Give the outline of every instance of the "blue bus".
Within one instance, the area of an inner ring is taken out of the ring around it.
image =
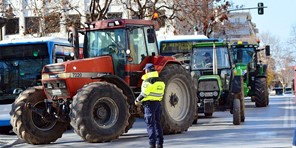
[[[8,40],[0,41],[0,132],[5,134],[9,133],[11,129],[10,122],[10,117],[9,113],[11,109],[11,105],[22,91],[29,87],[41,85],[41,72],[44,65],[48,64],[61,62],[75,59],[74,50],[70,43],[69,43],[67,39],[50,37],[43,37],[41,38],[22,39],[14,40]]]

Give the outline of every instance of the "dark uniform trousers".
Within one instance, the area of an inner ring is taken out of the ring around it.
[[[156,145],[154,144],[161,145],[163,144],[163,130],[161,126],[160,119],[162,111],[161,105],[160,101],[145,101],[143,102],[144,110],[144,116],[145,122],[147,125],[147,130],[149,138],[149,144],[151,145]]]

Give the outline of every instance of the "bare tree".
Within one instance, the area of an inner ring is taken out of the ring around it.
[[[210,37],[213,32],[218,32],[219,29],[224,27],[221,27],[225,20],[228,20],[228,10],[231,5],[228,1],[212,0],[185,0],[183,1],[176,1],[180,7],[181,5],[183,9],[181,11],[179,16],[183,16],[179,18],[178,19],[179,23],[177,24],[181,24],[184,29],[185,27],[187,32],[192,32],[197,31],[209,37]]]
[[[108,17],[106,16],[111,3],[112,3],[112,0],[91,0],[91,3],[89,7],[90,12],[89,21],[93,21],[105,19]]]
[[[14,13],[19,15],[25,12],[34,14],[33,16],[29,16],[25,17],[25,22],[24,26],[19,26],[24,30],[23,34],[25,35],[30,34],[34,36],[46,36],[47,34],[60,32],[61,24],[66,25],[71,25],[80,21],[81,14],[77,11],[78,16],[74,17],[71,15],[65,15],[67,11],[75,9],[78,5],[76,2],[76,4],[70,0],[25,0],[21,1],[21,5],[17,6],[13,6],[16,4],[1,0],[0,5],[3,12],[4,8],[4,5],[7,5],[5,12],[6,18],[11,19],[15,16]],[[62,19],[66,22],[61,22]]]
[[[13,18],[14,16],[13,9],[9,3],[6,8],[5,5],[5,0],[0,0],[0,14],[2,14],[2,16],[0,16],[0,29],[4,26],[5,26],[8,20]]]
[[[293,72],[293,66],[296,62],[294,57],[293,56],[293,52],[291,47],[283,46],[283,43],[276,37],[267,32],[260,34],[261,41],[266,45],[270,45],[271,49],[271,56],[268,62],[269,64],[269,70],[274,72],[275,76],[275,81],[280,81],[281,85],[284,87],[289,84],[292,80],[294,75]]]
[[[141,19],[148,19],[146,18],[152,19],[154,12],[158,12],[161,17],[165,16],[166,18],[170,19],[174,19],[176,16],[176,11],[180,11],[182,9],[173,2],[175,1],[160,0],[154,0],[154,2],[153,2],[150,0],[139,0],[125,1],[121,0],[121,2],[125,7],[127,10],[131,12],[131,16],[134,18]]]

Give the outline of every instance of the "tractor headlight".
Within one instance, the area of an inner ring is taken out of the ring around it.
[[[218,96],[218,92],[216,91],[214,91],[213,94],[213,96],[217,97]]]
[[[59,82],[58,85],[59,88],[66,88],[66,86],[65,82]]]
[[[54,88],[52,87],[54,86],[50,83],[44,83],[44,87],[50,89]]]
[[[199,95],[200,97],[204,97],[205,95],[205,93],[204,92],[200,92]]]

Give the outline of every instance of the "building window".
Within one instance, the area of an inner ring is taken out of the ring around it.
[[[120,12],[111,12],[113,13],[108,13],[107,16],[108,19],[113,19],[122,18],[122,13]]]
[[[26,34],[32,34],[37,33],[39,32],[40,22],[40,18],[38,17],[26,17],[25,20],[25,30]]]
[[[80,15],[68,15],[68,17],[66,19],[66,26],[73,26],[74,24],[75,28],[80,28],[80,23],[81,25],[80,21],[81,21]]]
[[[45,28],[44,32],[47,33],[51,33],[60,32],[60,18],[61,14],[59,13],[53,12],[49,14],[50,15],[44,17],[45,21]]]
[[[6,35],[19,34],[19,18],[12,18],[14,19],[9,19],[5,27],[5,33]]]

